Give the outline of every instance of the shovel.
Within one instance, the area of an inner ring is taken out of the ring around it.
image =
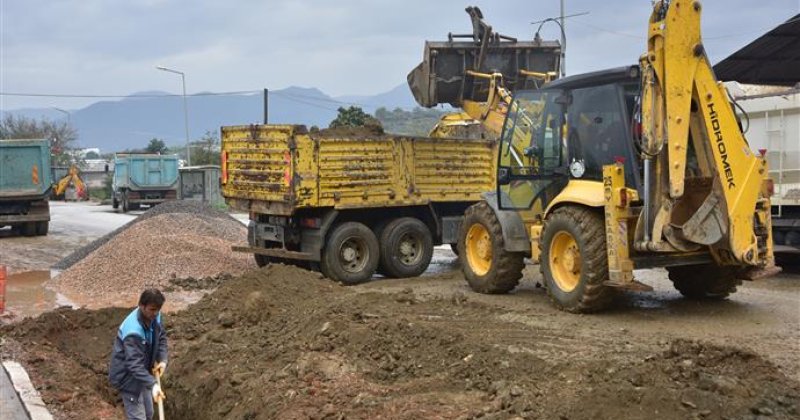
[[[164,406],[163,404],[164,398],[159,398],[157,402],[158,408],[158,410],[159,420],[163,420],[165,419],[164,410]],[[159,371],[155,370],[154,373],[158,385],[162,390],[163,393],[163,388],[161,388],[161,375]]]

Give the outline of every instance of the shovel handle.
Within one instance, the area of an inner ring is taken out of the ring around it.
[[[163,420],[165,419],[163,402],[163,398],[160,398],[157,402],[158,408],[159,420]],[[160,373],[156,372],[155,375],[159,388],[161,388],[161,386]]]

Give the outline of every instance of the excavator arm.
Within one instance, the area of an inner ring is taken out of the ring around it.
[[[85,195],[86,186],[79,176],[79,170],[76,165],[71,165],[67,174],[63,177],[55,184],[54,193],[56,197],[63,197],[67,188],[71,185],[75,188],[78,197],[84,197]]]
[[[656,251],[690,251],[708,245],[717,262],[724,265],[766,266],[773,265],[768,171],[765,157],[755,153],[751,150],[739,126],[727,91],[723,84],[717,81],[702,43],[700,32],[700,16],[702,7],[699,1],[684,0],[657,1],[649,22],[647,54],[641,56],[642,82],[641,109],[642,131],[641,149],[644,167],[644,206],[636,246],[639,250]]]

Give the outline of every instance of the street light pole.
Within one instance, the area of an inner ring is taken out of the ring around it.
[[[67,121],[70,126],[71,124],[71,114],[69,111],[56,107],[52,107],[52,109],[56,110],[63,113],[67,115]]]
[[[179,74],[181,77],[182,82],[183,98],[184,117],[186,141],[187,162],[187,166],[191,166],[190,139],[189,133],[188,114],[187,98],[186,93],[185,74],[179,71],[161,66],[157,66],[156,69],[172,73]]]

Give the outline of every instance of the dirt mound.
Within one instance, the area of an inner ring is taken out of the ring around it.
[[[370,137],[368,138],[381,137],[384,135],[384,129],[379,125],[368,125],[366,126],[351,127],[347,126],[343,127],[327,128],[311,132],[312,136],[327,137],[343,137],[347,138],[360,137]]]
[[[239,274],[256,266],[249,255],[233,252],[230,246],[246,242],[246,228],[235,219],[212,216],[201,213],[177,213],[163,212],[132,225],[113,237],[83,259],[51,281],[52,287],[78,303],[94,308],[109,306],[122,306],[135,305],[139,293],[146,287],[164,288],[171,279],[179,278],[215,276],[224,273]]]
[[[800,385],[760,356],[742,348],[675,339],[656,349],[625,342],[615,344],[569,341],[569,331],[551,331],[491,316],[491,309],[458,295],[426,300],[408,289],[392,294],[373,294],[334,284],[315,273],[276,264],[226,282],[186,310],[164,316],[170,338],[171,362],[165,378],[168,417],[190,419],[233,418],[512,418],[558,418],[581,419],[608,418],[739,418],[765,414],[777,418],[797,418],[800,407]],[[107,367],[107,353],[116,327],[128,310],[80,311],[62,310],[0,330],[18,348],[38,359],[65,360],[59,365],[22,359],[40,381],[49,378],[42,392],[46,401],[71,418],[98,417],[92,408],[115,405],[114,395],[90,378],[100,378]],[[103,400],[101,405],[73,404],[68,390],[78,389],[79,401]],[[87,342],[99,350],[86,352]],[[590,318],[576,317],[576,322],[587,322]]]
[[[73,252],[51,267],[54,269],[61,270],[67,269],[87,256],[106,243],[117,235],[139,223],[151,218],[164,214],[181,213],[196,215],[208,219],[208,218],[237,221],[226,213],[215,209],[201,202],[177,200],[175,201],[168,201],[151,208],[126,224],[111,232],[95,240],[83,247]]]

